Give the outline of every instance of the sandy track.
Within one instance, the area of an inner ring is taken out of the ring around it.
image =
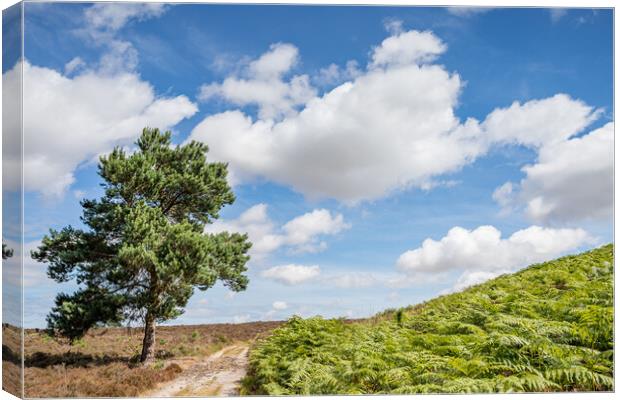
[[[248,363],[248,346],[241,344],[237,344],[225,348],[191,365],[186,369],[174,380],[160,384],[160,386],[154,390],[143,394],[143,397],[206,396],[234,396],[239,394],[240,380],[245,377]]]

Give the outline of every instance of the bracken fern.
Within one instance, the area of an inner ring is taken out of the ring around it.
[[[250,372],[244,383],[243,394],[294,395],[298,394],[449,393],[584,391],[613,391],[613,245],[608,245],[586,253],[532,266],[512,275],[505,275],[455,294],[440,297],[416,306],[382,312],[370,320],[352,323],[339,319],[326,320],[320,317],[305,319],[294,317],[254,346],[250,355]]]

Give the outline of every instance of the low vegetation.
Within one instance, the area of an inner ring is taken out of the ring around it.
[[[613,246],[609,245],[586,253],[532,266],[514,274],[502,276],[459,293],[443,296],[416,306],[385,312],[368,321],[349,323],[343,320],[326,320],[319,317],[309,319],[293,318],[255,345],[250,354],[250,372],[244,383],[245,394],[289,395],[298,394],[442,393],[497,392],[604,391],[613,391]]]
[[[21,358],[20,354],[21,346],[21,330],[9,324],[2,324],[2,389],[18,397],[23,397],[21,383]]]
[[[153,388],[159,383],[172,380],[194,361],[217,351],[233,343],[251,341],[274,329],[279,322],[254,322],[256,323],[183,326],[167,326],[159,327],[156,338],[157,350],[155,361],[147,367],[138,368],[143,336],[142,328],[98,328],[90,330],[84,337],[72,344],[67,339],[51,337],[43,330],[25,330],[25,397],[126,397],[137,396]],[[4,353],[3,366],[14,366]],[[5,334],[8,327],[3,327]]]

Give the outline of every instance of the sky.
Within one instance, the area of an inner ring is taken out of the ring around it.
[[[96,164],[99,156],[120,145],[129,149],[145,125],[172,131],[175,145],[195,140],[209,144],[209,160],[227,162],[236,199],[205,232],[234,231],[248,233],[253,245],[248,266],[249,286],[245,292],[233,293],[220,285],[193,295],[183,315],[168,324],[189,324],[284,319],[294,315],[356,318],[423,301],[530,265],[613,241],[613,92],[612,47],[613,15],[610,9],[468,8],[207,5],[25,3],[24,128],[25,253],[35,248],[49,229],[81,225],[79,200],[102,195]],[[24,260],[24,326],[42,328],[57,292],[75,290],[75,283],[59,285],[45,277],[46,265]],[[2,65],[5,88],[19,79],[15,62]],[[5,193],[17,190],[20,180],[5,179]],[[20,162],[5,155],[5,166]]]

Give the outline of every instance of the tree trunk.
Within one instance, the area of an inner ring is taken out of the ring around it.
[[[155,357],[155,350],[154,346],[155,338],[155,318],[151,313],[147,313],[145,320],[144,335],[142,351],[140,361],[143,364],[147,364],[153,361]]]

